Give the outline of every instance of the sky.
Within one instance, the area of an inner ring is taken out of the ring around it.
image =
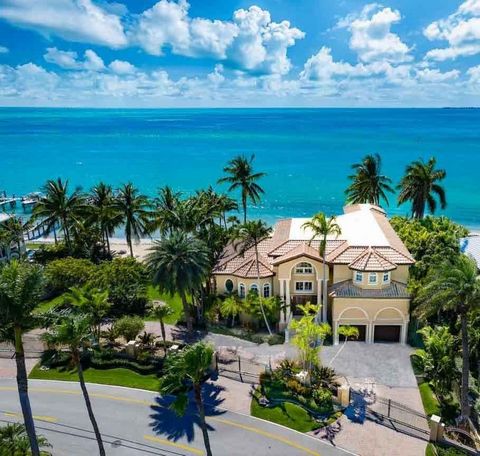
[[[128,0],[0,0],[0,106],[97,107],[415,107],[480,106],[480,0],[389,0],[382,3],[370,3],[358,0]]]

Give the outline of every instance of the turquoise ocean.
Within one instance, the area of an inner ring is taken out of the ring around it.
[[[262,218],[271,223],[282,217],[311,215],[319,210],[331,214],[341,212],[351,164],[357,162],[367,153],[378,153],[382,156],[385,173],[397,183],[409,161],[436,156],[439,166],[447,170],[446,186],[448,206],[442,213],[472,228],[480,228],[480,110],[474,109],[144,109],[57,109],[1,108],[0,113],[0,189],[10,194],[20,195],[39,190],[46,179],[61,177],[86,190],[101,179],[115,186],[131,180],[146,194],[153,196],[159,187],[169,185],[187,194],[210,185],[220,189],[216,184],[227,161],[237,154],[255,154],[255,169],[268,173],[262,183],[266,193],[260,205],[249,209],[252,217]],[[387,209],[389,215],[409,213],[409,206],[398,207],[393,196]]]

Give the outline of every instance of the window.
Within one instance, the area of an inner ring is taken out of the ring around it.
[[[358,271],[355,271],[354,276],[355,282],[359,283],[363,282],[363,273]]]
[[[384,274],[383,272],[383,283],[385,284],[390,282],[390,274],[389,272],[385,272]]]
[[[296,265],[295,272],[297,274],[312,274],[313,272],[313,267],[310,263],[304,262],[302,262]]]
[[[238,292],[240,298],[245,298],[245,286],[242,282],[241,284],[240,282]]]
[[[377,284],[377,274],[373,272],[374,273],[369,273],[369,277],[368,282],[370,285],[374,285]]]
[[[225,290],[229,293],[231,293],[233,290],[234,285],[232,280],[231,279],[227,279],[225,282]]]
[[[313,292],[313,282],[307,281],[302,281],[298,282],[295,282],[295,291],[302,293],[309,293]]]
[[[258,295],[259,292],[257,284],[252,284],[250,287],[250,291],[252,291],[256,294]]]
[[[269,298],[270,296],[270,284],[267,283],[263,285],[263,294],[264,298]]]

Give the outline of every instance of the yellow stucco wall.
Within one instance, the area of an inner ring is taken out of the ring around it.
[[[258,285],[258,280],[250,278],[246,279],[237,277],[232,275],[222,275],[218,274],[214,277],[216,277],[217,289],[217,293],[221,294],[227,292],[225,284],[228,279],[232,280],[234,287],[234,292],[238,293],[238,289],[241,282],[244,284],[246,289],[246,293],[248,293],[250,286],[254,283]],[[259,289],[262,290],[264,284],[268,283],[271,287],[271,295],[278,294],[278,284],[276,288],[275,283],[274,277],[260,279]]]
[[[332,319],[352,324],[363,321],[367,322],[372,321],[381,322],[385,324],[391,323],[396,324],[402,323],[409,320],[409,299],[395,299],[375,298],[371,299],[357,298],[334,298],[332,308]]]

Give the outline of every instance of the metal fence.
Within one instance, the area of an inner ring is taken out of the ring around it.
[[[255,362],[251,360],[243,358],[237,355],[220,353],[216,353],[216,369],[219,375],[245,383],[258,383],[260,374],[266,371],[268,367],[267,365]]]

